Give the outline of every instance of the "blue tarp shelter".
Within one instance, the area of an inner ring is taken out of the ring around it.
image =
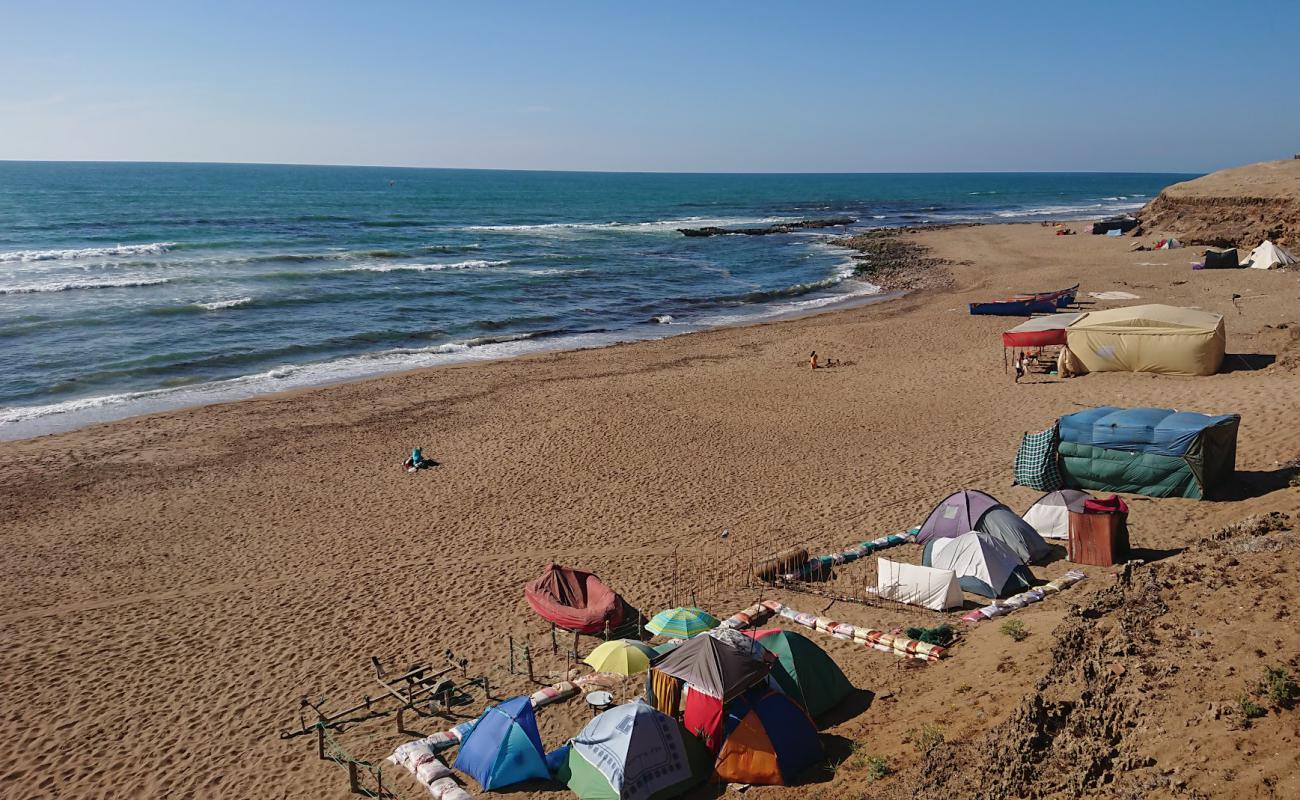
[[[1200,499],[1219,491],[1235,474],[1236,439],[1241,416],[1234,414],[1212,415],[1155,408],[1124,409],[1102,406],[1059,418],[1061,470],[1066,486],[1086,490],[1130,492],[1159,497],[1184,497]]]

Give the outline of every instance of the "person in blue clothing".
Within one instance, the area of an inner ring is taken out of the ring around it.
[[[436,465],[436,462],[423,458],[421,447],[413,447],[410,456],[402,463],[409,473],[417,470]]]

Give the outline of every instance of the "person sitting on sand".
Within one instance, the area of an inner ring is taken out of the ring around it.
[[[413,447],[411,454],[403,463],[408,472],[413,472],[426,467],[435,465],[433,461],[423,458],[421,447]]]
[[[818,359],[816,351],[813,351],[810,355],[809,359],[810,367],[814,370],[818,368]]]

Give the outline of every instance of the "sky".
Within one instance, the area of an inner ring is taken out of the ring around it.
[[[739,172],[1080,171],[1200,172],[1300,153],[1300,67],[1293,53],[1300,33],[1300,3],[1294,2],[859,2],[521,2],[404,0],[362,2],[199,0],[84,2],[0,0],[0,159],[258,162],[570,170]]]

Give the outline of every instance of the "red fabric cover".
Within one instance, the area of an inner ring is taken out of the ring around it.
[[[683,723],[687,731],[703,741],[710,751],[716,755],[722,746],[724,738],[723,717],[723,704],[721,700],[697,691],[690,691],[687,696],[683,714]]]
[[[1016,332],[1005,332],[1001,334],[1004,347],[1039,347],[1053,345],[1066,345],[1066,333],[1065,328],[1051,330]]]
[[[622,599],[593,574],[551,563],[541,576],[524,587],[525,598],[536,613],[564,629],[591,634],[603,631],[607,626],[613,630],[623,622],[624,606]]]
[[[1128,508],[1125,502],[1117,495],[1112,494],[1109,498],[1092,498],[1085,500],[1084,507],[1084,513],[1113,513],[1128,514]]]

